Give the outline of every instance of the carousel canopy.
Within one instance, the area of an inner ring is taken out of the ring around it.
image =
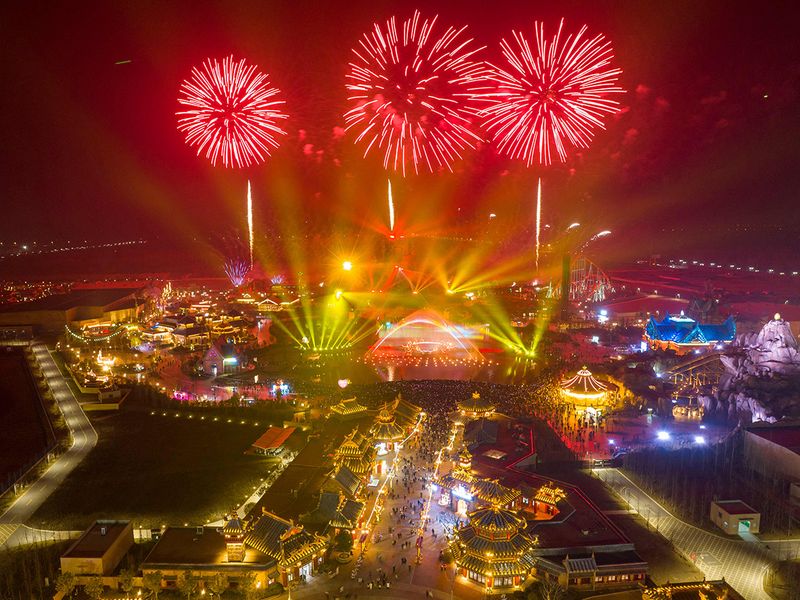
[[[604,397],[608,391],[608,385],[596,379],[588,369],[585,367],[578,371],[576,375],[568,379],[563,380],[561,384],[562,393],[573,398],[592,399],[598,399]]]
[[[474,392],[470,398],[459,401],[457,405],[459,410],[471,413],[489,413],[494,411],[495,407],[492,403],[485,399],[481,398],[480,393]]]

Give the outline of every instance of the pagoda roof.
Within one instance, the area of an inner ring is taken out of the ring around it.
[[[244,526],[241,520],[235,513],[229,520],[227,520],[222,530],[223,534],[227,536],[236,536],[243,535],[244,531]]]
[[[394,421],[394,417],[387,412],[384,414],[388,415],[388,421],[380,414],[378,420],[373,426],[370,432],[374,439],[379,442],[391,442],[403,440],[406,432]]]
[[[513,488],[506,487],[498,482],[498,480],[484,479],[475,479],[472,484],[472,493],[478,498],[483,501],[493,505],[502,506],[508,504],[520,496],[521,492]]]
[[[490,532],[495,533],[514,533],[524,529],[526,525],[526,521],[511,511],[497,506],[488,506],[473,511],[468,514],[469,524],[483,533]]]
[[[422,412],[420,407],[413,404],[404,399],[401,394],[399,394],[395,399],[394,411],[395,419],[404,426],[413,425]]]
[[[562,500],[566,498],[566,492],[562,489],[556,486],[551,481],[549,483],[541,486],[536,493],[534,497],[534,500],[555,506]]]
[[[324,550],[327,545],[325,540],[306,531],[301,527],[264,510],[262,515],[258,518],[251,529],[247,532],[245,540],[247,545],[277,560],[279,565],[283,567],[299,562],[305,562],[315,554]]]
[[[720,342],[732,342],[736,336],[736,325],[732,315],[720,324],[702,324],[689,317],[685,317],[682,312],[680,316],[667,314],[662,321],[657,321],[652,315],[645,327],[645,336],[650,339],[678,344],[706,344]]]
[[[495,576],[504,576],[508,577],[513,576],[527,576],[534,564],[533,558],[527,554],[523,554],[518,560],[512,561],[490,561],[483,558],[471,555],[466,555],[459,561],[459,565],[471,571],[482,573],[491,573]]]
[[[350,415],[367,411],[367,407],[359,403],[355,397],[349,399],[345,399],[330,407],[330,411],[339,415]]]
[[[362,456],[367,453],[371,446],[371,440],[366,436],[359,432],[358,429],[354,429],[351,433],[347,435],[336,451],[337,457],[357,457]]]

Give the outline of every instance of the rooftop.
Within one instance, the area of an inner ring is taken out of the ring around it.
[[[129,521],[96,521],[77,541],[73,543],[63,556],[66,558],[85,558],[102,557],[124,532],[129,526]],[[131,542],[132,540],[132,529],[131,531]]]
[[[79,307],[105,307],[133,296],[137,290],[128,288],[114,288],[110,289],[81,289],[73,290],[65,294],[56,294],[31,301],[7,305],[0,307],[0,312],[57,311],[65,311]]]
[[[713,502],[729,514],[737,515],[746,514],[759,514],[759,512],[741,500],[722,500]]]
[[[296,428],[294,427],[270,427],[267,431],[258,438],[251,446],[265,450],[276,449],[282,446],[293,433]]]
[[[180,527],[168,527],[145,560],[143,566],[151,568],[160,565],[219,565],[227,563],[226,542],[223,534],[216,529],[210,528]],[[274,561],[262,553],[250,547],[246,547],[243,563],[267,568],[273,565]],[[233,563],[239,567],[242,563]]]
[[[782,424],[768,424],[762,425],[758,424],[749,426],[745,429],[748,433],[754,435],[783,447],[797,454],[800,454],[800,423],[796,422],[788,425]]]

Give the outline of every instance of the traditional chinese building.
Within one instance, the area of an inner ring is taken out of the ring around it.
[[[376,450],[372,438],[362,434],[355,428],[351,433],[346,436],[342,443],[337,449],[334,454],[333,461],[336,466],[347,466],[353,473],[362,478],[367,478],[372,471]]]
[[[537,543],[536,537],[526,533],[527,522],[511,511],[494,505],[472,511],[468,515],[468,524],[458,530],[454,541],[450,547],[460,574],[488,589],[501,588],[510,588],[519,585],[526,580],[534,563],[532,551]]]
[[[673,315],[667,314],[662,321],[657,321],[652,315],[645,326],[644,338],[652,349],[673,350],[679,355],[688,353],[696,349],[707,348],[714,348],[723,344],[728,344],[734,341],[736,337],[736,324],[732,315],[720,324],[702,324],[687,316],[681,311],[680,315]]]
[[[341,420],[347,420],[357,418],[362,416],[367,412],[367,407],[360,404],[355,397],[349,399],[345,399],[330,407],[330,415]]]
[[[423,413],[422,409],[404,399],[399,393],[394,402],[393,413],[397,424],[401,427],[409,434],[417,424]]]
[[[302,525],[297,525],[264,510],[262,514],[247,530],[245,536],[245,544],[254,549],[275,560],[279,580],[285,586],[293,582],[312,576],[322,563],[325,550],[328,544],[327,539],[307,532]]]
[[[406,437],[405,432],[401,426],[396,423],[394,415],[384,406],[377,416],[374,424],[370,431],[370,433],[375,443],[381,444],[385,450],[391,451],[396,443],[400,442]]]

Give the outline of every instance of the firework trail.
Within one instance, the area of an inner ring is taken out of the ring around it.
[[[540,256],[540,243],[541,221],[542,197],[541,177],[538,180],[537,193],[536,214],[535,247],[536,245],[535,252],[536,270],[538,275]]]
[[[392,191],[391,180],[388,180],[388,203],[389,225],[390,233],[394,234],[395,216],[393,198]]]
[[[254,236],[253,223],[253,209],[251,185],[248,179],[247,186],[247,218],[249,242],[249,251],[250,269],[252,269],[254,264],[253,255]]]

